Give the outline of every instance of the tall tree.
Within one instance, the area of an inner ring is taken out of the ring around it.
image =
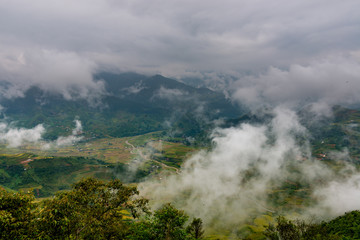
[[[147,212],[146,208],[147,200],[142,198],[134,199],[138,192],[136,188],[123,185],[120,181],[116,180],[105,183],[95,179],[90,178],[79,182],[74,185],[73,190],[57,194],[53,199],[45,201],[40,217],[40,225],[43,238],[60,239],[68,238],[83,239],[124,239],[127,234],[129,223],[129,217],[137,218],[140,212]],[[126,210],[131,213],[131,217],[126,215]]]
[[[203,227],[203,223],[201,219],[199,218],[194,218],[190,225],[186,228],[187,232],[195,239],[201,239],[203,236],[204,232]]]

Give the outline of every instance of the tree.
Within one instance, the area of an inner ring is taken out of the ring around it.
[[[193,239],[190,234],[186,231],[185,224],[188,220],[188,216],[182,211],[177,209],[170,204],[165,204],[164,206],[157,210],[155,212],[152,216],[149,216],[141,221],[136,223],[132,227],[131,234],[129,234],[129,239],[136,240],[142,239],[151,240],[178,240]]]
[[[275,226],[271,224],[268,226],[264,234],[268,239],[277,240],[279,239],[284,240],[288,239],[315,240],[321,240],[323,239],[332,240],[347,239],[342,236],[335,234],[333,234],[326,228],[325,223],[321,224],[311,223],[307,223],[301,220],[297,220],[293,221],[289,220],[282,216],[277,217],[277,225]]]
[[[194,218],[192,222],[186,229],[187,232],[195,239],[200,239],[202,238],[204,233],[202,224],[203,224],[201,219],[199,218]]]
[[[142,198],[134,199],[134,196],[138,194],[136,187],[129,187],[124,185],[118,180],[114,180],[107,183],[91,178],[76,183],[71,191],[59,193],[52,199],[44,201],[43,209],[39,215],[40,217],[39,223],[41,232],[41,238],[54,239],[74,238],[79,239],[125,239],[130,223],[129,216],[126,216],[126,210],[130,212],[132,217],[135,218],[139,216],[140,212],[147,212],[147,200]]]
[[[11,193],[0,188],[0,239],[98,239],[159,240],[186,240],[199,239],[203,233],[201,219],[196,219],[186,228],[185,224],[189,217],[182,211],[177,209],[170,204],[165,205],[151,214],[147,208],[148,200],[135,196],[139,194],[136,187],[125,186],[118,179],[107,183],[90,178],[76,183],[72,190],[57,193],[53,198],[40,201],[35,204],[34,194]]]
[[[8,192],[1,188],[0,191],[0,239],[26,239],[30,238],[33,233],[32,224],[33,224],[34,216],[31,211],[34,207],[33,201],[35,196],[29,193],[16,193]]]
[[[172,239],[180,240],[186,238],[186,232],[184,228],[184,225],[188,219],[188,216],[182,211],[177,209],[170,204],[167,204],[155,212],[154,217],[154,223],[155,231],[159,239],[171,240]]]

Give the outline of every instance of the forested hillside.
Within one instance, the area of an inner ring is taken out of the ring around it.
[[[218,118],[229,118],[238,116],[241,112],[238,108],[234,107],[230,101],[226,99],[224,95],[205,88],[194,88],[174,80],[158,75],[150,77],[132,73],[117,74],[107,73],[96,74],[97,81],[102,82],[104,86],[104,92],[92,102],[82,99],[65,99],[60,93],[45,91],[35,85],[26,91],[23,97],[11,99],[0,99],[0,103],[2,107],[2,113],[8,121],[14,122],[16,126],[21,127],[32,128],[39,124],[43,124],[47,130],[44,136],[47,139],[55,139],[60,135],[67,135],[72,127],[74,119],[79,119],[83,125],[84,132],[87,138],[116,137],[133,136],[155,131],[164,130],[179,136],[187,135],[194,136],[201,135],[201,131],[211,126],[211,121]]]

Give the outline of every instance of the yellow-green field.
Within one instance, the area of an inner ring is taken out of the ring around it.
[[[77,156],[95,158],[110,163],[128,163],[140,153],[146,153],[151,151],[151,155],[147,160],[151,160],[152,155],[158,157],[163,156],[163,159],[172,159],[179,163],[181,163],[188,155],[196,150],[192,147],[177,142],[177,143],[161,140],[158,136],[157,132],[132,137],[116,138],[108,138],[89,140],[73,145],[62,147],[46,149],[40,144],[35,145],[31,144],[17,148],[8,148],[4,145],[0,145],[0,154],[13,154],[31,153],[42,156],[57,156],[61,157],[70,156]],[[179,164],[174,166],[178,168]],[[156,160],[162,161],[157,158]]]

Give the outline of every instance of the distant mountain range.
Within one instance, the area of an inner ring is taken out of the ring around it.
[[[3,108],[3,115],[10,121],[16,121],[15,126],[20,127],[32,128],[38,124],[44,124],[47,130],[45,138],[54,139],[59,135],[69,134],[74,125],[74,119],[78,119],[82,122],[85,136],[90,137],[121,137],[142,134],[153,131],[168,130],[174,134],[192,136],[201,132],[201,128],[211,124],[212,120],[220,118],[232,118],[239,117],[242,113],[241,109],[235,106],[221,93],[215,92],[205,88],[196,88],[160,75],[148,76],[132,73],[115,74],[103,72],[95,75],[96,81],[104,81],[106,92],[101,99],[101,104],[95,107],[89,105],[85,99],[67,100],[59,93],[49,93],[36,86],[32,87],[25,92],[25,96],[13,99],[2,99],[0,104]]]

